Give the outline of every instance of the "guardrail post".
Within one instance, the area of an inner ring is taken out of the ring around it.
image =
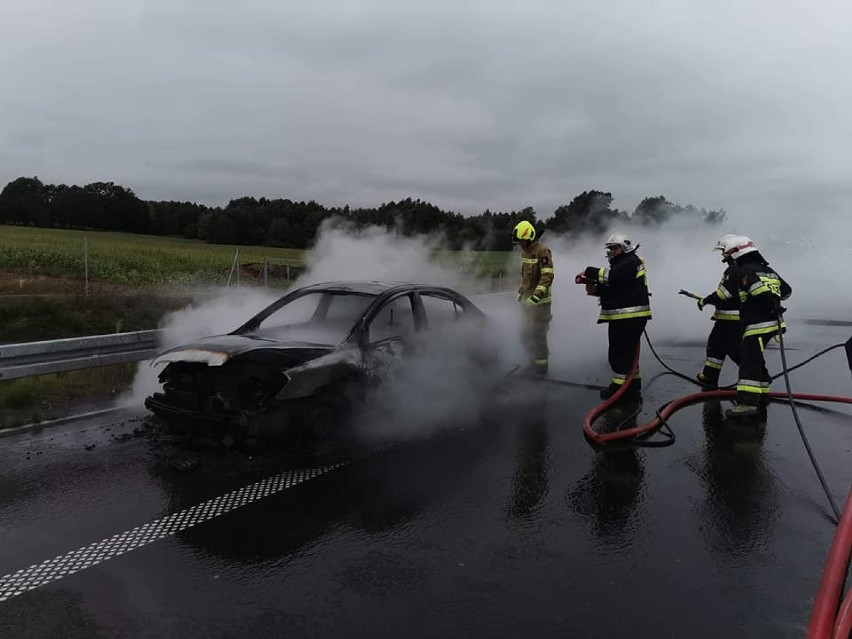
[[[85,296],[89,296],[89,279],[88,256],[88,245],[87,236],[84,236],[83,248],[84,266],[84,292]]]

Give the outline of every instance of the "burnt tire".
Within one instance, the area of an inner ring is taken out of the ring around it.
[[[309,406],[304,410],[303,423],[304,432],[307,438],[312,441],[323,441],[328,439],[333,435],[337,421],[337,413],[334,406],[326,403],[318,403]]]
[[[345,439],[348,432],[348,424],[350,409],[348,401],[341,395],[329,392],[304,401],[300,411],[300,425],[303,436],[303,442],[308,445],[323,444]]]

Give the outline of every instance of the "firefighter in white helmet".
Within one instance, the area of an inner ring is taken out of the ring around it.
[[[516,300],[522,305],[523,319],[522,337],[525,348],[531,361],[525,372],[541,375],[547,375],[549,364],[548,332],[552,317],[551,310],[552,293],[551,289],[555,274],[551,252],[549,248],[537,239],[541,235],[530,221],[522,221],[513,228],[511,240],[521,246],[521,279]]]
[[[714,324],[707,341],[706,350],[706,357],[702,371],[697,375],[697,379],[709,389],[718,387],[719,378],[726,358],[730,358],[735,364],[739,365],[742,330],[740,324],[740,302],[738,296],[720,296],[718,292],[737,288],[733,276],[735,270],[732,256],[724,254],[725,248],[734,235],[723,235],[717,242],[713,250],[721,251],[723,261],[727,266],[716,290],[698,301],[698,310],[703,310],[705,306],[710,305],[714,307],[712,318]]]
[[[601,397],[608,400],[624,383],[631,370],[645,325],[651,318],[651,312],[645,261],[635,253],[639,246],[623,233],[614,233],[607,239],[605,246],[609,266],[602,268],[590,266],[577,276],[575,281],[580,284],[586,284],[588,293],[599,296],[601,309],[597,323],[608,323],[608,359],[613,375],[610,385],[601,392]],[[641,402],[641,378],[638,370],[624,397],[629,400]]]
[[[731,236],[724,239],[722,253],[733,261],[730,277],[710,297],[709,303],[717,303],[734,297],[740,301],[740,323],[742,331],[736,406],[726,412],[728,417],[747,418],[759,416],[768,399],[771,379],[765,364],[764,353],[765,345],[781,331],[785,332],[780,303],[791,295],[792,289],[769,265],[752,240],[745,236]]]

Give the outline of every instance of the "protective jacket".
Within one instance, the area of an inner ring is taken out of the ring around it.
[[[758,252],[752,252],[740,258],[730,270],[730,276],[716,292],[707,297],[712,299],[715,295],[719,302],[735,298],[741,303],[740,320],[743,330],[743,338],[771,334],[778,330],[778,322],[780,301],[788,299],[792,292],[791,286],[775,272]],[[781,328],[785,329],[785,325],[782,320]]]
[[[597,288],[597,293],[600,297],[601,309],[597,323],[631,319],[651,319],[651,313],[646,270],[644,260],[634,253],[618,255],[611,260],[609,267],[600,268],[589,266],[584,273],[586,280],[594,283]]]
[[[733,277],[735,267],[729,266],[725,271],[719,284],[717,290],[703,298],[702,303],[714,305],[715,310],[711,319],[715,321],[740,321],[740,301],[738,295],[725,295],[725,291],[732,291],[737,290],[736,283]]]
[[[518,293],[520,302],[526,302],[531,295],[536,294],[540,299],[539,304],[550,304],[552,300],[551,289],[555,274],[553,264],[551,251],[547,246],[538,241],[534,241],[527,248],[522,251],[521,262],[521,278]]]

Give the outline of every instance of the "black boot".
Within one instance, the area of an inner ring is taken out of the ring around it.
[[[640,402],[642,401],[641,390],[641,384],[637,384],[635,379],[620,398],[623,401]],[[606,400],[610,399],[621,387],[621,385],[611,384],[606,388],[600,391],[600,395],[601,399]]]
[[[703,390],[718,390],[718,376],[709,375],[705,372],[701,372],[695,377],[702,385]]]
[[[527,376],[542,377],[546,376],[548,371],[548,366],[544,365],[531,364],[523,368],[518,371],[519,374]]]
[[[740,402],[731,409],[728,409],[725,414],[727,418],[742,420],[755,420],[761,418],[765,412],[757,405]]]
[[[624,400],[632,402],[641,403],[642,401],[641,389],[641,385],[635,380],[626,391],[624,395],[622,396]]]
[[[611,398],[621,387],[620,385],[610,384],[607,388],[600,390],[600,398],[603,400],[607,400]]]

